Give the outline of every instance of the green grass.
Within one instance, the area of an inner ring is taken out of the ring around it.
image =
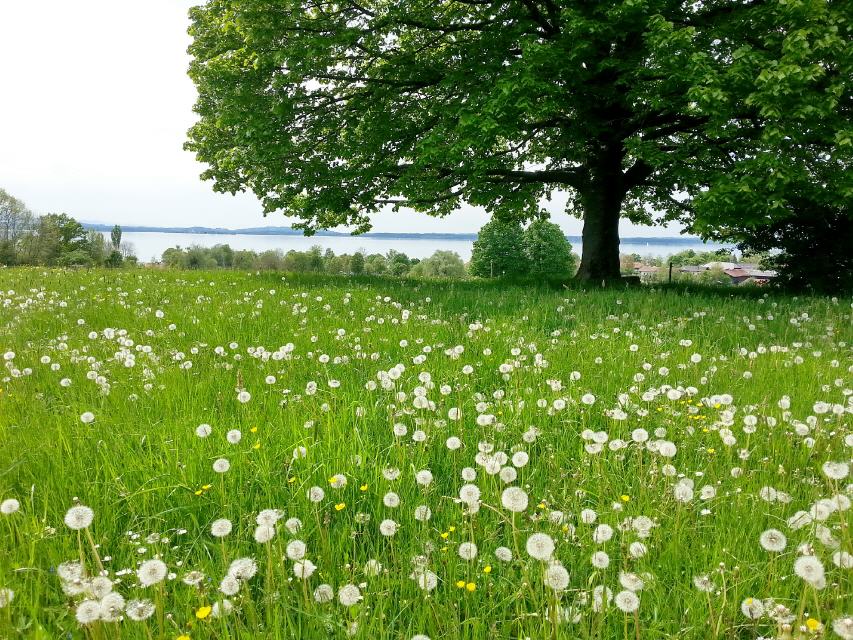
[[[832,481],[823,471],[824,462],[851,462],[852,319],[850,301],[695,289],[564,290],[474,283],[413,283],[220,272],[0,270],[0,353],[15,352],[0,374],[0,500],[20,500],[20,511],[0,517],[0,587],[14,591],[12,603],[0,609],[0,637],[177,638],[414,638],[718,638],[796,637],[808,618],[830,637],[833,623],[853,613],[851,569],[835,566],[833,553],[851,553],[850,477]],[[85,591],[100,562],[123,598],[151,600],[157,609],[147,621],[77,623],[74,612],[87,593],[65,593],[56,566],[82,557],[88,578],[70,591]],[[569,571],[569,587],[556,593],[542,583],[547,564],[529,557],[524,544],[533,532],[545,532],[556,542],[555,558]],[[258,574],[241,583],[229,615],[197,617],[225,597],[218,589],[232,560],[254,557]],[[643,577],[637,615],[592,603],[595,586],[619,592],[621,571]],[[529,461],[509,484],[476,462],[479,442],[487,454],[527,452]],[[307,581],[296,579],[284,549],[293,538],[304,541],[316,571]],[[819,589],[794,574],[794,562],[805,550],[822,561],[827,583]],[[458,500],[464,467],[475,468],[482,504],[473,515]],[[261,545],[253,539],[258,512],[271,507],[284,512],[272,541]],[[166,563],[171,577],[153,586],[141,587],[135,572],[141,562],[157,557]],[[787,519],[832,496],[840,509],[795,530]],[[94,509],[94,522],[79,534],[62,520],[75,500]],[[501,491],[517,485],[529,495],[528,507],[514,516],[501,505]],[[638,427],[677,447],[672,459],[631,439]],[[763,550],[758,537],[770,527],[784,532],[788,545],[778,554]],[[338,589],[359,584],[363,600],[350,608],[338,602]],[[406,368],[386,389],[365,387],[400,363]],[[745,599],[761,600],[768,612],[753,621],[740,610]],[[417,585],[418,566],[437,574],[438,585],[428,593]],[[234,522],[229,536],[213,538],[210,524],[221,517]],[[334,601],[317,603],[311,593],[322,583],[334,588]],[[769,614],[776,604],[785,608],[794,636]],[[655,522],[646,538],[629,525],[640,515]],[[592,537],[599,523],[613,527],[612,539],[598,544]],[[479,546],[475,560],[460,559],[459,544],[468,541]],[[788,502],[762,500],[762,486],[790,495]],[[599,454],[586,451],[594,431],[608,439]],[[693,498],[677,501],[676,485],[693,481]],[[594,569],[590,557],[598,550],[609,554],[609,567]],[[696,589],[693,578],[705,574],[714,583],[711,594]],[[393,538],[379,534],[384,518],[401,525]],[[323,487],[326,497],[315,505],[305,495],[311,486]],[[205,573],[199,587],[181,582],[189,570]],[[430,470],[434,481],[424,488],[414,480],[417,471]],[[414,519],[419,504],[431,508],[429,522]],[[633,558],[629,545],[642,540],[648,553]],[[398,508],[382,504],[389,490],[400,496]],[[493,555],[501,545],[513,551],[510,563]],[[212,470],[219,457],[231,462],[224,475]],[[378,576],[364,570],[370,558],[382,563]],[[598,513],[594,525],[580,521],[585,508]],[[347,477],[344,489],[329,486],[335,473]],[[194,431],[207,422],[213,433],[202,440]],[[238,445],[225,440],[232,428],[243,433]],[[262,356],[293,344],[283,359]],[[292,534],[284,524],[297,517],[303,528]],[[449,436],[461,438],[460,450],[446,448]],[[398,480],[384,479],[387,468],[400,469]],[[425,392],[427,407],[416,408],[416,394]],[[461,420],[448,419],[450,408],[461,408]],[[406,436],[394,436],[394,424],[406,425]],[[237,401],[240,388],[252,394],[247,403]],[[746,415],[756,417],[755,428],[744,429]]]

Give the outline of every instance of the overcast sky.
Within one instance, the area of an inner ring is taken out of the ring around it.
[[[147,0],[141,3],[122,0],[0,0],[0,92],[0,186],[26,202],[36,213],[62,211],[84,221],[161,226],[243,227],[288,224],[288,220],[278,213],[264,218],[258,202],[250,195],[231,196],[213,193],[210,183],[197,178],[204,167],[182,148],[186,132],[194,120],[195,89],[185,72],[188,65],[187,9],[198,0]],[[410,212],[376,216],[375,231],[475,231],[488,219],[485,213],[466,207],[450,217],[438,220]],[[677,235],[676,228],[636,227],[624,222],[622,235]],[[570,234],[580,234],[581,222],[562,213],[556,198],[552,217]]]

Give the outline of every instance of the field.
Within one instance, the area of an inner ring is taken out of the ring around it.
[[[537,289],[485,284],[412,283],[221,272],[4,270],[0,270],[0,437],[0,638],[361,638],[365,639],[548,638],[853,638],[853,557],[850,462],[853,449],[853,317],[849,300],[786,297],[754,291]]]

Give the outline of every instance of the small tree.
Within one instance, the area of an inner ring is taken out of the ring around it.
[[[542,277],[564,277],[573,275],[576,269],[572,248],[560,227],[552,222],[543,219],[539,219],[531,223],[524,232],[524,251],[530,266],[530,274]]]
[[[419,262],[410,270],[409,275],[416,277],[435,278],[458,279],[464,278],[466,274],[464,262],[457,253],[450,251],[438,250],[431,256]]]
[[[121,243],[122,231],[120,225],[115,225],[111,232],[111,242],[113,250],[118,251],[120,247]]]
[[[365,260],[364,255],[361,251],[354,253],[350,261],[350,269],[352,274],[357,276],[363,274],[365,270]]]
[[[519,276],[528,273],[529,267],[528,260],[523,249],[523,231],[520,223],[494,219],[481,228],[473,247],[472,257],[469,266],[470,274],[477,277]]]

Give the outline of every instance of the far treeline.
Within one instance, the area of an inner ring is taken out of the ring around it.
[[[362,252],[337,255],[331,250],[316,245],[305,251],[270,250],[259,253],[248,250],[235,250],[224,244],[209,247],[170,248],[163,253],[162,264],[170,268],[193,269],[227,268],[349,275],[368,275],[401,277],[458,279],[467,277],[566,278],[573,276],[577,268],[578,258],[558,225],[539,219],[523,229],[520,224],[492,221],[482,228],[474,245],[471,261],[467,266],[456,252],[440,250],[425,259],[410,258],[402,252],[392,250],[385,254],[366,254]]]
[[[93,266],[119,267],[126,263],[136,264],[132,246],[121,241],[121,229],[117,225],[113,228],[109,242],[99,231],[88,231],[76,220],[66,214],[54,213],[38,216],[34,215],[23,202],[0,188],[0,265]]]

